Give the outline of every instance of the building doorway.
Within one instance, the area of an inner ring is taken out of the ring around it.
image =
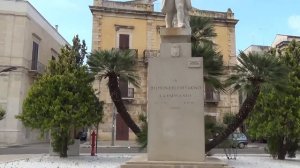
[[[116,114],[116,140],[120,140],[127,141],[129,140],[129,129],[125,122],[123,120],[121,116],[119,115],[121,114]]]

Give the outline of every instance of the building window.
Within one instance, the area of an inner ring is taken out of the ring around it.
[[[33,70],[37,70],[38,62],[39,47],[39,44],[34,41],[33,40],[32,55],[32,60],[31,69]]]
[[[127,98],[132,98],[130,99],[134,98],[134,89],[129,82],[123,79],[120,79],[119,82],[119,87],[121,91],[121,97],[126,99]]]
[[[217,91],[211,86],[207,84],[205,84],[205,102],[215,102],[215,103],[220,101],[220,95],[218,91]]]
[[[58,58],[58,54],[52,47],[51,52],[51,60],[56,60],[57,56]]]
[[[121,91],[121,96],[124,97],[128,97],[128,81],[121,79],[119,81],[119,87]]]
[[[125,50],[130,48],[129,43],[130,45],[129,41],[130,43],[130,38],[129,34],[119,34],[119,47],[117,48]]]
[[[56,52],[52,47],[51,49],[51,60],[54,60],[52,61],[56,60],[56,59],[58,56],[58,52]]]
[[[124,49],[132,49],[132,42],[134,27],[130,26],[125,26],[115,25],[116,31],[116,43],[115,48]]]

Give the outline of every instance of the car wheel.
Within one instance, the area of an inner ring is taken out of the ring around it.
[[[240,143],[239,142],[238,147],[241,149],[245,148],[245,144],[244,143]]]

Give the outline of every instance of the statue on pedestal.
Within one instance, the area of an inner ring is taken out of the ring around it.
[[[183,28],[190,28],[189,19],[189,10],[191,10],[192,9],[191,0],[162,0],[162,12],[166,14],[166,19],[165,17],[166,23],[166,28],[176,27]]]

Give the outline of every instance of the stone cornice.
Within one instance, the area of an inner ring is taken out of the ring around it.
[[[118,14],[125,15],[123,14],[130,15],[139,16],[143,17],[148,16],[159,17],[163,18],[164,16],[163,14],[159,12],[145,11],[132,10],[126,9],[111,8],[95,6],[90,6],[90,9],[93,14],[96,12],[99,13],[108,14],[106,13],[114,14]]]
[[[160,12],[148,11],[141,11],[125,9],[112,8],[97,6],[90,6],[90,9],[93,14],[97,13],[106,15],[108,14],[119,15],[124,17],[126,15],[130,15],[139,18],[143,18],[152,17],[157,18],[160,20],[164,20],[165,15],[164,14]],[[222,23],[229,24],[235,26],[238,22],[238,20],[234,19],[234,13],[222,12],[209,11],[194,9],[190,14],[200,16],[212,18],[214,23]]]

